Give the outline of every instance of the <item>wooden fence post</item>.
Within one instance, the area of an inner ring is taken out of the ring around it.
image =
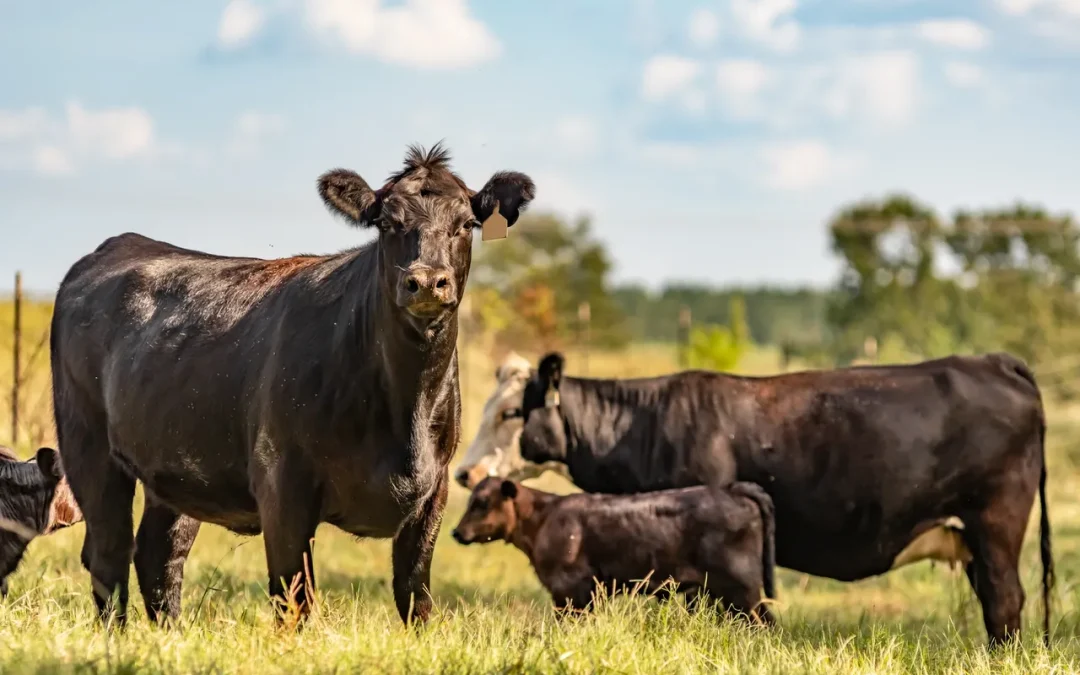
[[[22,272],[16,271],[15,275],[13,331],[13,371],[11,405],[11,437],[13,446],[18,443],[21,377],[21,336],[22,290]]]
[[[678,322],[677,340],[678,360],[680,369],[686,369],[688,365],[690,334],[692,322],[691,309],[687,306],[683,306],[680,311]]]
[[[582,365],[584,377],[588,377],[589,372],[588,368],[590,335],[591,309],[588,301],[583,301],[579,306],[578,310],[579,328],[580,333],[579,338],[579,343],[582,347],[583,359]]]

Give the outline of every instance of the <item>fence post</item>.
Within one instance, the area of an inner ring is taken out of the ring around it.
[[[678,360],[680,369],[686,369],[688,366],[688,358],[690,335],[692,320],[691,311],[688,306],[683,306],[680,311],[678,322],[677,340]]]
[[[588,301],[582,301],[578,308],[579,330],[580,331],[579,342],[582,348],[583,360],[583,376],[588,377],[589,373],[588,369],[590,334],[591,309]]]
[[[17,445],[18,439],[21,378],[21,337],[22,289],[22,276],[20,271],[15,272],[15,285],[13,303],[13,372],[11,404],[11,432],[12,446]]]

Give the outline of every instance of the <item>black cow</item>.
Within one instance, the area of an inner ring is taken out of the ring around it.
[[[8,576],[16,570],[30,541],[37,536],[47,535],[81,521],[81,514],[64,478],[58,453],[53,448],[40,448],[33,459],[20,462],[10,449],[0,446],[0,596],[6,597],[8,593]]]
[[[501,539],[522,550],[560,610],[590,609],[596,582],[621,592],[639,583],[650,593],[667,596],[663,583],[673,580],[693,604],[702,594],[720,602],[725,610],[772,625],[773,617],[761,597],[774,598],[774,518],[772,501],[758,484],[739,482],[723,487],[700,486],[630,495],[557,495],[532,489],[513,481],[490,477],[482,480],[472,492],[467,510],[453,532],[454,539],[464,545]]]
[[[56,422],[66,471],[87,523],[81,561],[89,571],[100,616],[125,621],[129,568],[133,557],[148,616],[157,621],[178,616],[183,566],[202,520],[249,536],[263,531],[272,598],[284,599],[293,580],[300,586],[292,597],[302,616],[309,610],[311,540],[320,521],[361,537],[393,538],[393,593],[402,620],[425,622],[432,606],[428,591],[431,558],[447,495],[447,465],[456,449],[460,426],[456,312],[470,271],[472,230],[493,215],[512,225],[536,193],[532,180],[520,173],[497,172],[479,192],[472,192],[449,168],[449,154],[437,144],[433,149],[410,148],[403,167],[375,191],[353,171],[334,169],[318,178],[318,191],[329,209],[355,225],[376,227],[379,236],[370,244],[335,255],[268,260],[215,256],[128,233],[111,238],[72,266],[57,291],[51,347]],[[132,501],[136,479],[145,486],[148,504],[133,542]]]
[[[956,356],[907,365],[864,366],[761,377],[746,377],[699,371],[624,381],[563,377],[564,357],[549,353],[525,387],[522,410],[525,422],[520,442],[523,457],[530,462],[563,461],[577,486],[589,492],[631,493],[693,485],[749,481],[763,485],[775,502],[777,564],[811,574],[847,581],[874,576],[921,559],[933,558],[965,563],[968,577],[979,599],[991,645],[1019,635],[1024,594],[1018,573],[1019,556],[1036,490],[1040,496],[1045,640],[1049,640],[1049,605],[1053,568],[1045,492],[1044,415],[1041,395],[1030,369],[1014,356],[1000,353],[977,356]]]

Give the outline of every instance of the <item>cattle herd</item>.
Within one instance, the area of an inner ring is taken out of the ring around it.
[[[392,538],[393,595],[402,620],[424,622],[431,611],[430,569],[461,429],[457,312],[469,274],[474,229],[502,237],[536,195],[532,179],[518,172],[498,172],[477,192],[451,171],[446,150],[410,147],[403,166],[375,190],[354,172],[338,168],[321,175],[316,186],[328,209],[354,225],[378,230],[374,242],[339,254],[267,260],[212,255],[129,233],[110,238],[73,265],[57,291],[50,342],[55,419],[60,453],[44,447],[28,462],[0,453],[0,591],[32,538],[84,520],[83,560],[101,620],[124,624],[133,561],[149,619],[165,622],[178,618],[185,561],[203,521],[246,535],[263,534],[271,597],[307,612],[313,584],[311,540],[323,521],[359,537]],[[1041,394],[1029,367],[1008,353],[956,356],[906,365],[862,366],[750,378],[701,370],[630,380],[567,377],[563,355],[552,353],[533,366],[513,353],[499,366],[479,432],[453,477],[473,493],[452,537],[462,545],[503,540],[523,550],[558,609],[587,609],[597,581],[616,590],[638,583],[664,597],[670,579],[693,603],[707,596],[735,615],[769,625],[774,621],[762,597],[774,598],[774,565],[844,581],[863,579],[927,558],[962,564],[977,596],[991,646],[1019,636],[1024,595],[1017,566],[1035,495],[1039,494],[1044,636],[1048,642],[1053,566],[1045,490],[1045,419]],[[567,476],[584,493],[558,497],[520,484],[549,470]],[[146,505],[136,533],[132,509],[136,480],[145,487]]]

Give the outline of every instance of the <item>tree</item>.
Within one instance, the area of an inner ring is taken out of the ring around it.
[[[1020,356],[1034,365],[1049,364],[1080,353],[1080,296],[1076,293],[1080,274],[1080,229],[1069,215],[1052,216],[1040,208],[1019,203],[1010,208],[977,212],[958,211],[945,241],[961,267],[964,287],[963,337],[977,350],[1004,349]],[[1061,381],[1053,385],[1064,394],[1067,382]]]
[[[729,307],[730,322],[729,326],[717,325],[705,325],[692,328],[689,338],[689,367],[723,371],[729,371],[735,368],[751,342],[745,316],[745,303],[741,297],[736,296],[731,299]]]
[[[832,250],[841,257],[844,265],[835,296],[827,311],[828,320],[835,330],[836,352],[844,360],[850,360],[858,354],[866,337],[873,337],[880,343],[898,342],[905,348],[919,354],[934,355],[949,353],[954,349],[951,332],[941,327],[951,311],[947,286],[951,283],[935,276],[936,247],[940,240],[941,224],[933,211],[908,195],[894,194],[879,201],[865,200],[840,210],[829,225]]]
[[[625,345],[628,340],[623,314],[612,295],[610,279],[612,264],[605,246],[593,237],[590,219],[584,217],[571,224],[550,213],[524,215],[510,232],[508,238],[495,244],[478,244],[470,285],[503,298],[514,311],[515,319],[509,326],[487,327],[498,332],[503,341],[549,348],[575,339],[579,307],[583,301],[590,304],[590,339],[598,345],[616,347]]]

